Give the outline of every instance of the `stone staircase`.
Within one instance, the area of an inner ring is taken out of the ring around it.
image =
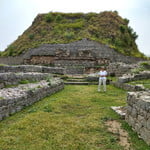
[[[99,83],[97,82],[91,82],[86,80],[85,77],[81,76],[79,77],[76,76],[72,77],[70,79],[70,77],[65,80],[64,79],[64,84],[69,85],[96,85]]]

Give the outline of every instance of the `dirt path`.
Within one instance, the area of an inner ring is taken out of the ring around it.
[[[121,124],[118,122],[114,120],[113,121],[111,120],[112,121],[107,121],[106,124],[107,126],[109,131],[118,136],[119,140],[119,144],[124,147],[125,150],[132,150],[130,148],[130,144],[128,140],[129,138],[128,133],[124,130],[121,128]]]

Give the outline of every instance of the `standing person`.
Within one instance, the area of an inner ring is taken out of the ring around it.
[[[103,84],[103,89],[106,93],[106,83],[107,77],[106,79],[107,75],[107,72],[104,67],[101,67],[99,74],[98,72],[99,78],[98,91],[99,93],[101,90],[101,84]]]

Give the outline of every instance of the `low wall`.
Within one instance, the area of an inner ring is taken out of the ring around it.
[[[36,72],[30,73],[31,72],[27,73],[13,73],[7,72],[9,73],[0,73],[0,88],[3,88],[8,85],[12,85],[19,84],[19,82],[23,80],[36,81],[44,80],[49,78],[53,75],[51,75],[48,73],[38,73]]]
[[[139,84],[141,85],[133,85],[125,83],[116,82],[112,82],[110,83],[116,87],[129,91],[142,91],[146,90],[143,85]]]
[[[118,82],[122,83],[126,83],[127,82],[139,80],[146,79],[150,79],[150,71],[144,71],[138,74],[130,75],[131,74],[125,75],[123,76],[118,78]]]
[[[8,99],[0,99],[0,120],[2,120],[6,117],[7,117],[12,114],[21,110],[27,106],[32,105],[34,103],[47,96],[57,92],[58,91],[62,90],[64,87],[64,86],[63,82],[58,82],[54,84],[53,84],[50,86],[46,86],[41,88],[33,89],[26,91],[24,95],[16,97],[11,97]]]
[[[150,144],[150,91],[146,91],[148,92],[128,92],[127,101],[128,106],[127,107],[126,114],[125,118],[126,120],[129,124],[149,146]]]
[[[146,79],[150,79],[150,71],[144,71],[138,74],[133,75],[129,74],[123,76],[118,78],[119,79],[115,82],[112,82],[110,83],[119,88],[121,88],[128,91],[142,91],[146,90],[142,84],[132,85],[128,83],[127,82],[139,80]]]
[[[16,66],[0,66],[0,71],[1,73],[10,72],[34,72],[49,73],[63,74],[65,73],[65,69],[60,67],[48,67],[44,66],[28,65],[20,65]]]
[[[107,70],[110,75],[113,74],[117,77],[119,77],[123,75],[124,74],[129,73],[131,69],[135,68],[139,65],[137,64],[131,64],[119,63],[115,62],[117,63],[110,63],[107,68]]]
[[[73,75],[78,74],[84,74],[84,68],[82,67],[66,67],[66,74],[75,74]]]
[[[0,64],[13,65],[18,65],[23,64],[24,60],[24,58],[20,56],[15,56],[17,57],[0,57]]]

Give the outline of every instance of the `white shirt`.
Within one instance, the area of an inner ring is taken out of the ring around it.
[[[105,71],[101,71],[97,74],[101,77],[99,77],[101,79],[106,79],[107,73],[107,71],[103,70]],[[106,76],[104,77],[101,76]]]

